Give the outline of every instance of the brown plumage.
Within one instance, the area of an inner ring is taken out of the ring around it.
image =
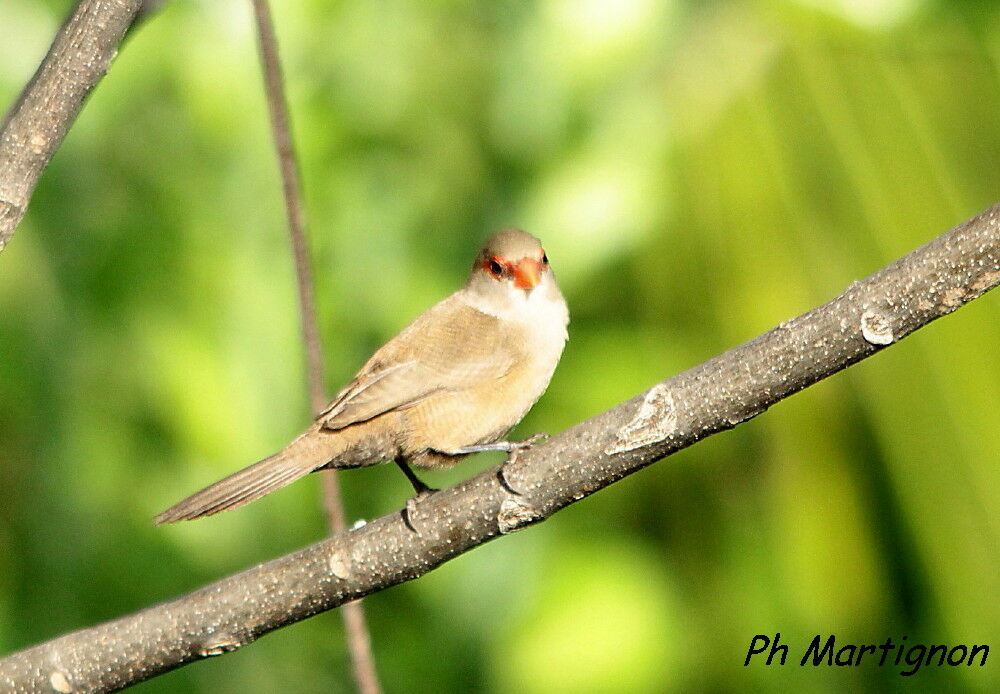
[[[279,452],[198,492],[158,515],[155,524],[198,518],[243,505],[319,469],[360,467],[392,460],[427,467],[449,467],[473,451],[510,447],[500,440],[523,416],[546,389],[566,341],[567,309],[541,245],[535,237],[518,230],[504,230],[491,237],[478,254],[466,285],[416,318],[410,325],[377,351],[305,432]]]

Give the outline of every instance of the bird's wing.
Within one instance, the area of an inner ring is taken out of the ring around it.
[[[411,406],[432,395],[444,391],[459,391],[503,377],[510,372],[522,357],[518,336],[498,318],[481,312],[452,297],[431,308],[373,355],[357,375],[317,418],[325,428],[336,430],[371,419],[383,413]]]

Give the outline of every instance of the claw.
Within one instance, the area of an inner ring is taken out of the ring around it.
[[[515,462],[519,453],[530,448],[536,443],[549,438],[549,434],[542,432],[538,432],[524,441],[511,443],[512,447],[505,465]]]
[[[509,492],[516,495],[521,495],[509,482],[506,477],[505,471],[508,466],[516,462],[518,457],[521,452],[530,448],[536,443],[549,437],[547,433],[539,432],[525,440],[518,442],[505,442],[508,446],[508,457],[500,466],[497,474],[498,480],[503,487]]]
[[[548,438],[548,434],[542,433],[538,433],[525,440],[517,442],[504,441],[500,441],[484,444],[475,444],[449,451],[452,455],[492,451],[504,451],[512,454],[529,448],[540,440]]]
[[[409,529],[415,533],[419,533],[415,526],[414,521],[419,503],[439,490],[426,487],[414,496],[407,499],[405,506],[402,512],[404,522]]]

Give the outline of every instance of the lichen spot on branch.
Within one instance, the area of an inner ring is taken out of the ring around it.
[[[970,290],[968,294],[970,300],[979,296],[1000,284],[1000,270],[983,272],[970,286]]]
[[[864,312],[861,318],[861,330],[863,338],[872,345],[887,345],[892,343],[895,338],[890,324],[887,318],[883,315],[874,311],[869,310]]]
[[[330,557],[328,561],[329,568],[332,575],[338,578],[346,580],[352,578],[353,574],[350,558],[345,557],[340,551],[335,551]]]
[[[501,534],[508,534],[541,520],[542,516],[536,509],[524,501],[507,498],[502,501],[498,517],[498,528]]]
[[[665,384],[658,384],[647,392],[635,416],[616,432],[616,440],[604,450],[605,454],[610,455],[629,451],[667,439],[677,429],[677,416],[674,398]]]
[[[220,632],[212,634],[207,638],[198,652],[199,656],[204,657],[209,657],[218,656],[235,650],[243,645],[242,641],[234,635],[226,632]]]
[[[66,675],[60,671],[56,671],[51,673],[49,680],[51,686],[54,691],[63,694],[72,694],[75,690]]]

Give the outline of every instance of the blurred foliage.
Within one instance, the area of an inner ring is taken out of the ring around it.
[[[424,308],[459,286],[478,242],[493,228],[516,224],[543,237],[572,309],[571,340],[549,391],[517,430],[557,432],[834,296],[841,289],[1000,199],[1000,4],[967,0],[774,0],[758,3],[628,0],[458,2],[310,0],[274,3],[310,217],[329,389],[334,392],[378,345]],[[238,512],[175,527],[151,528],[154,512],[282,445],[308,421],[294,286],[247,2],[173,1],[132,35],[46,172],[25,221],[0,259],[0,652],[12,650],[149,605],[323,537],[316,481],[303,482]],[[999,668],[927,668],[907,679],[894,667],[820,668],[741,666],[752,636],[780,632],[797,654],[817,632],[851,642],[1000,643],[1000,376],[998,296],[990,295],[754,420],[617,484],[528,532],[487,545],[422,579],[366,599],[380,673],[388,691],[599,692],[744,691],[999,691]],[[280,631],[237,653],[168,674],[136,688],[146,692],[351,691],[338,614],[328,614]],[[46,49],[70,2],[5,0],[0,7],[0,104],[10,104]],[[398,509],[409,489],[397,470],[384,466],[342,475],[351,519]],[[493,455],[427,478],[446,485],[496,461]]]

